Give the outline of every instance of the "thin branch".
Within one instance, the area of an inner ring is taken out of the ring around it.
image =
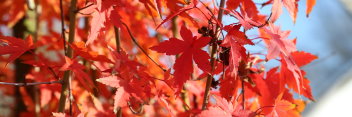
[[[241,84],[242,88],[242,93],[241,91],[242,95],[242,108],[244,111],[245,107],[245,95],[244,82],[242,78],[241,82],[242,80]]]
[[[122,23],[126,28],[132,40],[143,53],[156,65],[163,71],[166,72],[166,70],[154,60],[150,57],[146,51],[142,48],[133,36],[130,30],[126,24],[124,23]]]
[[[208,104],[209,100],[209,98],[210,90],[213,78],[212,72],[213,72],[215,67],[214,65],[215,59],[214,55],[216,52],[217,48],[217,44],[215,43],[212,44],[211,57],[211,61],[210,59],[211,65],[211,74],[208,74],[205,90],[204,98],[203,101],[202,110],[205,110]],[[225,0],[221,0],[220,3],[220,7],[218,17],[218,21],[221,22],[222,20],[224,10],[223,8],[225,4]],[[221,32],[220,29],[220,25],[222,24],[217,24],[216,29],[215,35],[217,38],[217,35]],[[216,37],[215,39],[217,39]]]
[[[116,46],[116,50],[119,54],[120,52],[121,47],[120,42],[120,36],[121,38],[120,28],[114,27],[115,35]]]
[[[52,74],[58,81],[59,79],[59,77],[51,67],[48,67],[49,71],[53,73]]]
[[[174,38],[178,38],[179,34],[178,36],[177,30],[178,32],[177,25],[177,21],[176,23],[177,17],[178,16],[176,16],[172,18],[172,28],[171,26],[172,30],[171,28],[172,32]]]
[[[258,111],[263,109],[264,108],[272,108],[276,106],[265,106],[258,108],[254,113],[258,114],[256,115],[260,114],[260,112],[258,113]]]
[[[0,82],[0,85],[10,85],[22,87],[23,86],[31,86],[36,85],[47,84],[51,84],[60,83],[60,84],[64,82],[62,80],[58,80],[58,81],[43,82],[39,82],[27,83],[12,83],[4,82]]]
[[[249,24],[258,28],[264,27],[265,25],[269,24],[269,20],[271,19],[272,13],[270,13],[269,17],[267,19],[264,24],[262,24],[258,26],[255,25],[250,23]]]
[[[65,108],[66,100],[68,94],[71,94],[70,88],[69,87],[71,79],[71,71],[67,71],[64,73],[63,84],[61,89],[61,93],[59,103],[59,112],[64,112]],[[75,34],[76,18],[76,14],[75,12],[76,8],[77,0],[71,0],[69,11],[69,23],[70,21],[69,30],[69,38],[68,42],[71,43],[73,43]],[[70,46],[66,46],[65,56],[72,58],[73,52],[71,47]],[[71,103],[70,101],[70,105],[71,107]],[[61,1],[63,0],[59,0]]]
[[[61,35],[63,39],[64,51],[65,53],[66,51],[66,42],[65,29],[64,24],[65,26],[64,21],[63,5],[62,0],[60,0],[60,7],[61,21]]]
[[[81,8],[77,8],[79,9],[75,10],[75,13],[79,13],[79,11],[83,10],[95,4],[93,3],[90,4],[85,6]]]

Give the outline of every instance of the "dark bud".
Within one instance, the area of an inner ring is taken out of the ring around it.
[[[198,33],[203,35],[204,36],[209,36],[208,32],[208,28],[204,26],[202,27],[199,29],[198,28]]]
[[[219,81],[215,81],[215,79],[213,79],[211,85],[211,87],[215,89],[219,84]]]
[[[223,64],[227,66],[228,64],[229,66],[229,56],[230,48],[222,47],[222,50],[224,51],[220,52],[219,58],[220,56],[220,60],[224,63]]]

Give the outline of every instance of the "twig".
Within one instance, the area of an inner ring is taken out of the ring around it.
[[[211,74],[208,74],[205,90],[204,98],[203,101],[202,110],[205,110],[207,106],[208,105],[209,99],[210,90],[213,78],[212,72],[213,72],[215,67],[214,66],[215,59],[214,55],[216,52],[217,48],[217,44],[215,43],[212,44],[211,57],[211,61],[210,59],[211,65]],[[221,22],[222,20],[222,18],[224,10],[223,8],[225,3],[225,0],[221,0],[220,3],[220,7],[218,17],[218,21]],[[215,35],[217,36],[220,32],[220,25],[219,23],[216,27],[216,31]]]
[[[93,3],[88,5],[87,5],[81,8],[79,8],[73,12],[78,13],[79,13],[79,11],[83,10],[95,4]]]
[[[63,39],[64,51],[65,53],[66,51],[66,42],[65,29],[64,24],[65,26],[64,21],[63,5],[62,0],[60,0],[60,7],[61,21],[61,35]]]
[[[64,82],[62,80],[58,80],[58,81],[43,82],[39,82],[27,83],[12,83],[4,82],[0,82],[0,85],[10,85],[22,87],[23,86],[29,86],[36,85],[47,84],[51,84],[60,83],[60,84]]]
[[[114,27],[115,35],[116,46],[116,50],[119,54],[120,52],[120,47],[121,49],[120,42],[120,36],[121,38],[120,28]]]
[[[150,57],[146,51],[141,47],[133,36],[130,30],[126,24],[124,23],[122,23],[126,28],[132,40],[143,53],[156,65],[163,71],[166,72],[166,70],[154,60]]]
[[[264,106],[259,108],[254,112],[256,115],[260,114],[260,111],[258,114],[258,111],[263,109],[264,108],[272,108],[276,106]]]
[[[177,34],[178,29],[177,28],[177,24],[176,19],[177,21],[177,16],[176,16],[172,18],[172,28],[171,26],[172,30],[172,33],[174,38],[177,38],[178,36],[178,32]]]
[[[59,77],[54,71],[51,67],[48,67],[49,71],[53,73],[52,74],[58,81],[59,79]]]
[[[249,24],[258,28],[260,28],[268,24],[270,19],[271,19],[272,13],[270,13],[269,17],[267,19],[264,24],[262,24],[258,26],[255,25],[250,23]]]

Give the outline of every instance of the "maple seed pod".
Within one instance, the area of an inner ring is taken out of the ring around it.
[[[206,27],[205,26],[201,27],[199,30],[198,28],[198,33],[201,34],[203,34],[201,35],[205,37],[209,36],[208,31],[209,33],[209,29]]]

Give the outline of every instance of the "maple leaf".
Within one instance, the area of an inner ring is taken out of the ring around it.
[[[291,56],[288,57],[282,56],[283,59],[281,60],[282,62],[282,71],[281,69],[282,74],[290,75],[285,78],[288,79],[288,83],[294,83],[292,82],[293,80],[291,79],[294,79],[295,84],[296,84],[295,88],[300,95],[301,93],[301,89],[303,85],[303,77],[302,72],[295,62]]]
[[[258,16],[258,12],[257,8],[255,4],[252,0],[227,0],[226,5],[227,9],[232,10],[230,11],[235,10],[241,5],[241,10],[242,14],[245,14],[244,17],[256,18]],[[248,17],[247,15],[248,13]]]
[[[248,39],[247,38],[244,32],[239,31],[240,27],[240,25],[227,25],[229,26],[225,26],[224,28],[228,33],[225,38],[221,46],[230,48],[230,59],[229,57],[230,64],[230,68],[232,76],[236,76],[238,71],[238,68],[240,60],[246,60],[246,50],[244,47],[245,44],[253,45],[255,44]]]
[[[280,55],[281,52],[285,57],[290,56],[291,52],[295,51],[296,49],[295,45],[292,40],[287,40],[288,35],[289,37],[290,31],[281,31],[279,27],[272,24],[269,24],[269,27],[264,29],[265,31],[269,36],[269,41],[266,41],[268,46],[268,50],[267,59],[269,60],[274,58]]]
[[[242,109],[242,107],[236,103],[234,105],[230,102],[229,102],[225,99],[218,96],[214,96],[216,103],[216,104],[210,107],[206,110],[202,111],[198,116],[199,117],[246,117],[253,116],[256,114],[252,112],[251,111]]]
[[[208,54],[203,50],[200,49],[205,46],[209,43],[209,42],[211,38],[209,37],[202,37],[198,38],[195,36],[193,36],[191,31],[184,26],[182,26],[180,32],[182,39],[182,40],[175,38],[171,38],[168,40],[163,42],[156,46],[149,48],[160,53],[164,53],[168,55],[170,55],[183,54],[178,58],[177,58],[175,63],[173,67],[175,71],[174,73],[175,79],[174,85],[180,90],[185,82],[189,79],[191,74],[193,70],[192,60],[194,60],[198,67],[204,71],[205,72],[210,72],[210,65],[209,60],[210,58]]]
[[[291,102],[284,100],[281,99],[282,95],[281,93],[278,98],[275,100],[275,104],[272,108],[272,109],[271,113],[270,113],[265,116],[272,117],[293,117],[297,116],[297,114],[294,109],[295,109],[295,104],[292,104]]]
[[[4,19],[5,21],[5,25],[9,26],[7,27],[12,27],[18,22],[25,16],[26,10],[28,8],[24,7],[26,6],[26,1],[24,0],[19,0],[15,1],[3,1],[6,3],[0,3],[5,5],[5,8],[4,6],[0,6],[2,7],[0,10],[5,11],[4,13],[2,12],[0,12],[0,15],[3,16],[7,15],[8,18]],[[6,6],[9,5],[11,6]]]
[[[309,53],[296,51],[291,53],[292,57],[292,60],[289,60],[285,59],[281,62],[283,63],[282,69],[282,73],[284,76],[289,87],[293,88],[296,92],[314,101],[314,99],[312,95],[310,85],[309,86],[310,81],[306,78],[303,78],[303,77],[299,79],[299,82],[297,82],[296,75],[295,77],[294,71],[298,71],[302,72],[302,76],[304,76],[304,71],[301,71],[298,67],[304,66],[305,65],[316,59],[317,59],[317,57]],[[295,65],[291,65],[294,64],[295,62]],[[290,74],[294,73],[293,74],[293,75]]]
[[[174,13],[169,15],[170,16],[165,17],[167,18],[163,20],[156,28],[157,29],[163,24],[168,21],[172,19],[174,17],[182,13],[192,9],[195,8],[196,8],[197,2],[197,0],[193,0],[192,3],[191,3],[187,6],[178,10],[178,11]]]
[[[233,96],[237,93],[234,93],[238,90],[238,86],[241,85],[240,82],[240,80],[238,79],[235,80],[233,77],[227,76],[225,77],[220,79],[220,89],[219,89],[221,96],[227,99],[227,100],[231,100],[232,97],[235,97]]]
[[[264,40],[268,46],[268,50],[267,59],[269,60],[275,58],[279,55],[282,59],[282,65],[284,66],[283,70],[281,70],[282,73],[288,75],[286,78],[287,79],[293,78],[295,80],[289,80],[295,82],[296,86],[295,86],[299,94],[301,93],[301,88],[303,85],[302,83],[303,77],[302,73],[299,67],[296,63],[294,59],[291,54],[292,52],[296,51],[296,49],[294,41],[285,39],[289,36],[290,31],[281,31],[279,27],[272,24],[269,24],[269,28],[265,28],[264,30],[266,34],[267,35],[263,34],[263,37],[267,37],[269,38]],[[294,77],[289,77],[292,76]],[[291,83],[293,82],[288,82]]]
[[[308,64],[314,60],[318,58],[318,57],[309,53],[302,51],[294,51],[296,52],[292,52],[291,54],[296,64],[300,67]]]
[[[91,51],[87,50],[89,49],[85,47],[85,43],[83,42],[73,42],[75,43],[71,44],[70,45],[74,51],[74,53],[79,55],[86,59],[96,61],[101,61],[110,63],[114,63],[112,61],[105,56],[101,55],[98,55],[98,53]]]
[[[26,40],[24,40],[13,37],[4,36],[0,36],[0,55],[10,54],[10,56],[7,60],[6,63],[7,61],[6,65],[10,62],[11,62],[20,56],[27,51],[33,48],[33,44],[32,37],[30,36],[27,37]]]
[[[272,16],[270,20],[273,22],[274,22],[278,19],[282,12],[282,6],[286,6],[285,7],[288,11],[294,23],[295,21],[296,23],[296,18],[298,10],[298,7],[297,0],[273,0],[272,12]]]
[[[306,8],[307,6],[306,11],[306,16],[309,17],[309,13],[310,14],[312,10],[314,5],[316,4],[316,0],[306,0]]]
[[[241,11],[242,15],[238,12],[236,11],[230,11],[239,21],[239,22],[244,28],[246,30],[252,29],[254,26],[260,26],[260,24],[254,21],[247,16],[246,12],[244,12],[241,8],[242,13]]]
[[[150,89],[149,89],[145,87],[150,87],[144,84],[146,80],[132,81],[127,80],[114,75],[110,75],[112,76],[109,76],[97,79],[97,81],[104,84],[112,87],[117,88],[114,98],[114,112],[116,112],[117,107],[126,107],[129,101],[136,101],[140,102],[143,101],[142,98],[146,98],[150,97],[150,94],[148,94]],[[135,100],[130,100],[132,99],[137,99]]]
[[[150,14],[155,24],[155,21],[152,10],[156,10],[156,8],[153,3],[149,0],[138,0],[142,3],[143,3],[149,14],[149,16]],[[152,8],[154,9],[151,9]]]
[[[77,62],[77,59],[72,60],[69,58],[65,56],[65,63],[60,69],[61,71],[72,70],[75,74],[76,77],[83,87],[89,91],[92,92],[92,88],[90,88],[94,86],[94,84],[88,74],[83,71],[82,69],[83,69],[86,67],[82,65]]]
[[[117,72],[118,74],[100,78],[97,81],[109,86],[116,88],[118,89],[115,93],[114,100],[114,111],[116,112],[117,107],[123,107],[127,106],[127,102],[131,99],[137,99],[138,102],[144,102],[142,101],[151,97],[150,88],[153,85],[149,82],[153,82],[151,77],[146,73],[142,70],[144,70],[144,66],[143,66],[137,62],[130,60],[129,59],[127,54],[122,50],[118,53],[117,51],[113,51],[110,53],[114,56],[113,57],[115,63],[115,67],[112,69],[106,70],[112,72]]]
[[[87,45],[91,43],[98,37],[101,32],[104,32],[106,26],[112,24],[117,27],[121,27],[121,17],[118,13],[118,7],[113,7],[115,6],[119,6],[119,2],[117,1],[106,0],[102,1],[100,0],[96,0],[97,7],[95,7],[96,12],[93,12],[92,15],[92,19],[90,23],[91,25],[89,26],[91,26],[86,44]]]
[[[117,107],[123,107],[127,106],[127,103],[131,95],[125,91],[129,89],[126,89],[127,84],[128,86],[127,81],[126,81],[116,76],[107,76],[109,77],[105,77],[97,79],[97,81],[104,84],[112,87],[117,88],[117,90],[114,97],[114,111],[116,111]]]

